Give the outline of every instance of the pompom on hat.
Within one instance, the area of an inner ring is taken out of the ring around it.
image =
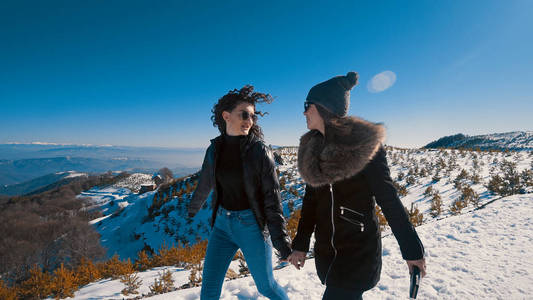
[[[344,76],[337,76],[313,86],[310,90],[305,101],[320,105],[332,113],[339,117],[343,117],[347,115],[350,102],[350,91],[357,83],[359,75],[355,72],[349,72]]]

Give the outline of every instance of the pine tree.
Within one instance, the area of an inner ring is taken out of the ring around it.
[[[7,300],[16,300],[17,298],[17,289],[15,288],[11,288],[5,284],[3,280],[0,280],[0,299]]]
[[[410,222],[416,227],[417,226],[422,225],[423,221],[423,214],[419,211],[418,207],[413,204],[415,203],[411,203],[411,209],[408,211],[409,215]]]
[[[185,268],[189,269],[193,269],[202,270],[202,261],[205,256],[206,251],[207,247],[207,241],[202,241],[197,243],[190,247],[185,248],[183,255],[183,260],[185,264]]]
[[[456,199],[450,206],[450,211],[452,215],[457,215],[461,213],[462,209],[466,207],[466,206],[465,202],[460,199]]]
[[[158,278],[156,278],[153,284],[149,286],[150,291],[152,295],[160,294],[164,293],[164,289],[163,284]]]
[[[60,299],[68,297],[74,297],[74,293],[77,289],[77,283],[76,285],[77,280],[73,272],[65,268],[62,263],[59,268],[54,271],[54,277],[52,283],[52,293],[56,299]]]
[[[21,283],[20,287],[21,295],[25,298],[33,298],[42,299],[48,297],[52,292],[52,278],[49,273],[43,272],[40,267],[35,264],[29,272],[29,278],[25,281]]]
[[[436,217],[440,215],[442,212],[442,200],[440,195],[438,191],[435,191],[433,194],[431,201],[430,214],[432,217]]]
[[[171,270],[167,270],[162,273],[159,274],[159,282],[163,283],[162,284],[163,292],[165,293],[173,291],[175,289],[174,284],[174,280],[172,276],[172,272],[169,271]]]
[[[410,175],[406,177],[406,184],[408,185],[412,185],[416,184],[416,178],[412,175]]]
[[[138,256],[134,263],[134,268],[139,271],[144,271],[152,267],[152,261],[146,252],[146,251],[143,250],[139,252],[137,256]]]
[[[190,270],[189,281],[189,287],[195,287],[200,285],[202,281],[202,278],[200,274],[200,270],[196,268],[194,268]]]
[[[280,176],[279,179],[280,190],[285,190],[286,188],[286,180],[284,176]]]
[[[239,273],[241,276],[245,276],[249,274],[250,272],[248,267],[245,261],[244,257],[239,257]]]
[[[397,181],[402,181],[405,176],[403,172],[401,171],[400,171],[397,176],[397,180],[396,178]]]
[[[436,182],[440,181],[441,178],[439,174],[439,170],[437,170],[435,174],[432,178],[432,182]]]
[[[503,195],[510,195],[517,194],[521,191],[520,180],[520,176],[516,169],[516,163],[514,162],[504,160],[500,165],[500,169],[503,174],[504,185],[503,188]]]
[[[532,187],[533,185],[533,171],[525,169],[520,174],[520,176],[521,186],[526,187]]]
[[[114,279],[118,279],[122,275],[129,274],[134,271],[133,266],[129,258],[126,262],[120,261],[116,253],[112,258],[107,261],[103,263],[98,264],[98,268],[103,278],[108,278],[110,277]]]
[[[233,280],[238,278],[238,274],[232,269],[230,268],[229,267],[225,277],[229,280]]]
[[[93,264],[93,262],[88,259],[84,257],[83,256],[80,262],[80,263],[77,267],[75,272],[77,279],[77,284],[81,286],[82,286],[95,281],[101,278],[102,277],[100,272],[97,267]]]
[[[120,282],[124,284],[125,288],[121,291],[121,293],[127,296],[131,294],[136,294],[140,293],[137,291],[141,286],[143,281],[139,278],[137,273],[131,273],[129,274],[125,274],[120,276]]]
[[[289,199],[287,203],[287,207],[289,211],[289,214],[292,215],[294,211],[294,201],[293,199]]]
[[[379,227],[380,231],[383,231],[388,225],[388,223],[385,217],[382,212],[381,208],[380,207],[376,205],[375,208],[375,213],[378,219]]]
[[[399,196],[402,197],[406,196],[408,193],[406,186],[400,184],[394,181],[393,184],[395,187]]]
[[[424,192],[423,195],[427,197],[428,196],[432,195],[433,193],[433,189],[431,185],[429,185]]]
[[[300,217],[301,217],[301,209],[298,209],[293,212],[288,219],[287,224],[287,230],[289,237],[290,235],[291,240],[293,240],[297,232],[297,229]]]
[[[502,178],[498,175],[496,174],[491,177],[487,186],[487,189],[493,194],[500,194],[500,195],[504,194],[504,186],[503,188],[504,183]]]
[[[183,252],[181,247],[177,248],[173,246],[169,248],[165,243],[159,247],[159,254],[153,256],[152,262],[152,266],[169,266],[173,265],[178,266],[183,262]]]

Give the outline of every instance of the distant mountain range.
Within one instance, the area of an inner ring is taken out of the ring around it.
[[[183,176],[196,172],[200,167],[205,150],[198,148],[191,149],[183,148],[145,147],[74,145],[39,144],[0,144],[0,188],[0,194],[10,194],[14,191],[28,190],[25,186],[33,187],[35,182],[27,182],[42,176],[49,175],[48,179],[54,178],[53,174],[60,172],[73,171],[89,173],[100,173],[110,171],[122,171],[151,173],[163,167],[167,167],[172,170],[175,176]],[[21,184],[15,187],[7,185]]]
[[[516,132],[500,133],[471,136],[459,134],[443,137],[424,146],[423,148],[449,148],[456,149],[461,148],[470,149],[474,149],[478,148],[482,150],[503,150],[526,151],[533,151],[533,131],[514,131]]]
[[[196,167],[201,165],[202,159],[206,149],[200,148],[179,148],[157,147],[106,146],[82,145],[70,145],[48,144],[42,143],[34,144],[9,143],[11,144],[0,144],[0,160],[13,160],[58,157],[79,157],[105,159],[131,159],[155,161],[168,163],[169,167],[181,166],[190,167]]]

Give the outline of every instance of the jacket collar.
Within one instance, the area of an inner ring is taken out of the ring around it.
[[[259,138],[252,133],[249,133],[246,137],[241,140],[240,145],[241,153],[243,154],[247,152],[252,145],[259,141]],[[214,146],[215,150],[221,149],[220,148],[220,146],[223,141],[224,134],[222,134],[210,140],[211,144]]]
[[[353,176],[360,172],[373,157],[385,139],[385,130],[383,125],[372,123],[356,117],[349,116],[341,119],[334,125],[327,125],[325,136],[316,130],[312,130],[303,135],[300,140],[300,144],[298,152],[298,165],[299,173],[306,182],[312,186],[317,187],[333,183]]]

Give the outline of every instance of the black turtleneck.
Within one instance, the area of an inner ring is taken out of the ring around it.
[[[224,135],[219,154],[216,171],[216,176],[217,184],[219,188],[218,195],[221,205],[228,210],[242,210],[250,208],[244,189],[243,170],[240,145],[242,140],[246,136],[234,136]]]

